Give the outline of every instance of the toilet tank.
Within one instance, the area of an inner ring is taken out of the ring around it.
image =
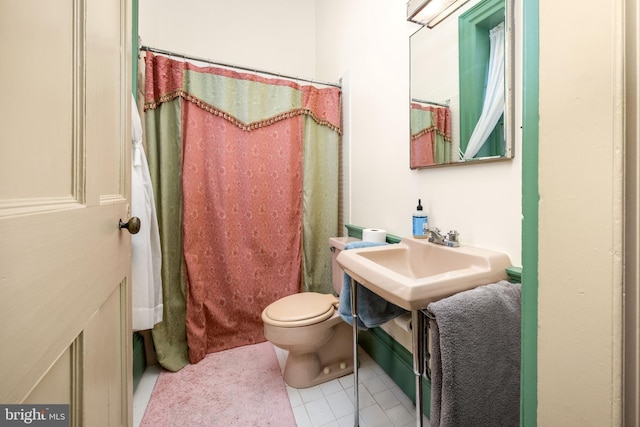
[[[329,239],[330,249],[332,253],[332,276],[333,288],[336,293],[340,294],[344,280],[344,272],[337,262],[336,257],[337,259],[338,254],[343,250],[346,244],[352,242],[359,241],[359,239],[352,237],[333,237]]]

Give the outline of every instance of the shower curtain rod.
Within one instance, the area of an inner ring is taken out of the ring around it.
[[[445,107],[449,107],[449,101],[448,99],[446,103],[432,102],[434,101],[423,100],[415,98],[411,98],[411,101],[414,102],[418,102],[428,104]]]
[[[144,51],[148,51],[168,56],[178,57],[179,58],[202,62],[207,64],[214,65],[262,74],[294,80],[334,87],[341,88],[340,84],[318,81],[299,77],[289,76],[284,74],[255,69],[236,65],[217,62],[207,59],[160,49],[146,46],[140,46],[139,50]]]

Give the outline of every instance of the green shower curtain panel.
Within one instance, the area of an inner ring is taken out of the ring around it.
[[[304,118],[303,158],[303,291],[310,291],[324,293],[332,293],[332,259],[329,253],[328,238],[338,236],[338,202],[339,152],[340,134],[327,127],[321,126],[308,116]]]
[[[161,365],[171,371],[177,371],[188,364],[188,356],[185,315],[186,307],[186,269],[183,261],[182,226],[182,143],[181,137],[182,117],[180,98],[163,103],[154,109],[148,109],[145,113],[147,149],[148,161],[154,190],[161,242],[162,262],[163,298],[164,309],[162,322],[156,325],[152,331],[156,354]]]
[[[280,80],[272,86],[262,85],[260,107],[256,108],[256,84],[249,81],[239,85],[234,72],[202,69],[191,64],[147,53],[145,69],[145,110],[147,150],[156,199],[162,246],[163,262],[162,271],[163,277],[164,319],[152,330],[159,362],[167,369],[177,371],[189,363],[185,315],[188,285],[183,251],[182,206],[182,170],[190,165],[183,165],[183,102],[189,102],[248,131],[254,126],[268,126],[270,121],[284,120],[293,115],[303,115],[303,133],[302,222],[302,291],[331,292],[331,258],[328,248],[328,238],[338,235],[338,155],[341,131],[340,126],[339,93],[336,111],[317,111],[302,103],[316,92],[308,87]],[[225,84],[233,84],[233,90],[224,90]],[[328,104],[325,109],[336,107]]]

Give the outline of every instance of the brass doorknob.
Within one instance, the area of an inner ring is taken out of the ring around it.
[[[119,223],[119,229],[121,229],[126,228],[130,233],[131,234],[136,234],[139,232],[141,224],[140,221],[141,220],[137,217],[132,217],[127,221],[129,222],[124,223],[120,218]]]

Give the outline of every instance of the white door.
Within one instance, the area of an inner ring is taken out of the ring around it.
[[[131,4],[126,0],[0,0],[0,211],[0,403],[70,404],[71,425],[92,427],[131,425],[131,393],[130,234],[118,227],[119,218],[128,221],[130,178]]]

